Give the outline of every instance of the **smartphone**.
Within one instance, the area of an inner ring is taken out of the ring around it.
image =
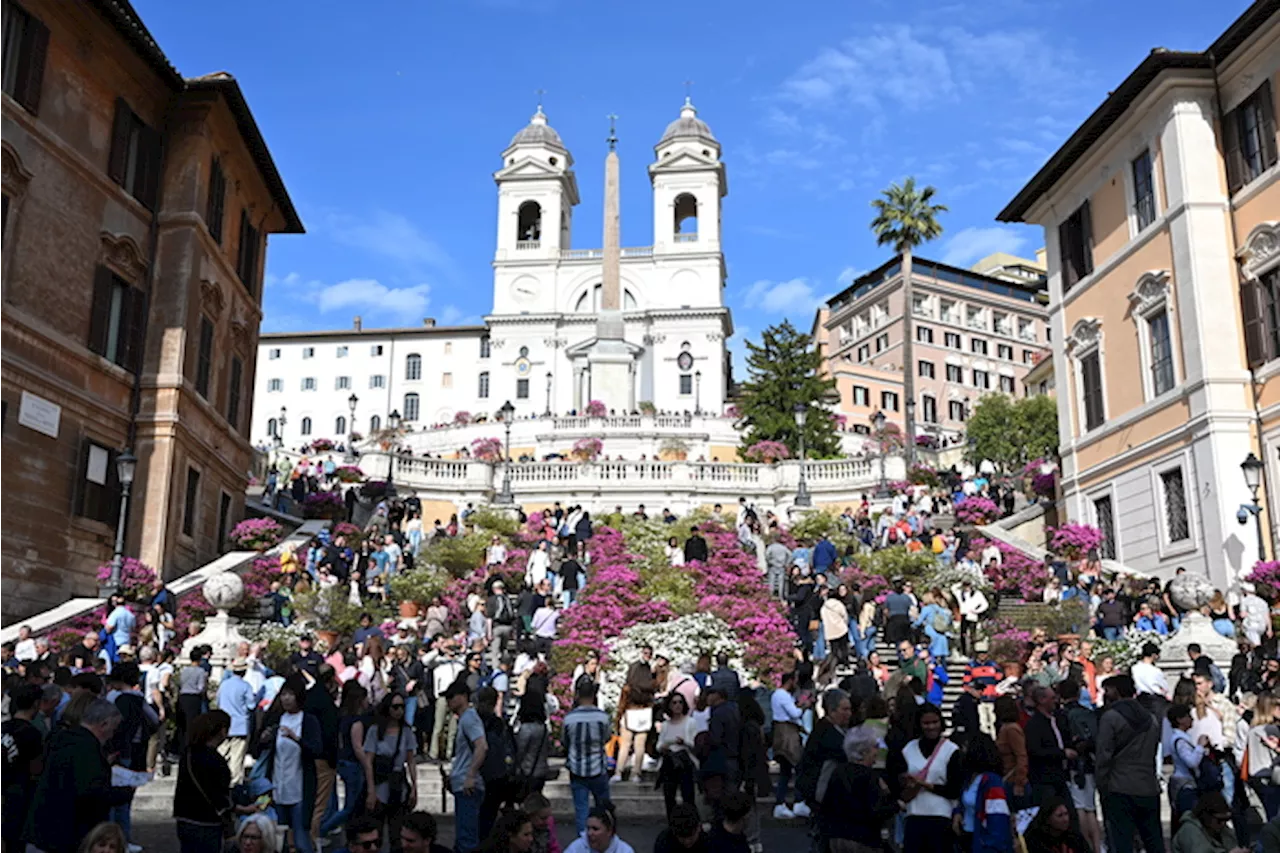
[[[271,802],[271,796],[268,792],[255,799],[255,806],[260,809],[265,809]]]

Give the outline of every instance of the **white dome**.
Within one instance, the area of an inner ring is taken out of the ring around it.
[[[669,124],[660,140],[659,145],[677,139],[685,138],[700,139],[719,145],[708,125],[702,120],[697,118],[697,110],[687,96],[685,102],[681,109],[680,117]]]
[[[547,118],[540,106],[527,126],[519,131],[512,139],[509,147],[528,145],[538,145],[556,148],[563,151],[567,151],[559,135],[547,122]]]

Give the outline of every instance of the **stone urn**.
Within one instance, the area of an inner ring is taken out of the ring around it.
[[[205,598],[218,612],[208,618],[204,630],[183,642],[183,657],[187,660],[193,647],[206,644],[212,648],[211,661],[213,668],[213,681],[220,681],[221,674],[237,654],[239,645],[248,640],[236,629],[237,620],[228,613],[240,604],[244,596],[244,583],[240,576],[232,572],[223,572],[206,579],[201,591]]]
[[[1192,644],[1199,644],[1203,652],[1220,667],[1227,668],[1237,650],[1234,641],[1219,634],[1208,617],[1199,610],[1209,603],[1215,591],[1213,584],[1205,577],[1188,572],[1174,578],[1169,587],[1170,599],[1183,613],[1179,629],[1165,641],[1161,654],[1162,660],[1169,662],[1190,661],[1187,657],[1187,647]]]

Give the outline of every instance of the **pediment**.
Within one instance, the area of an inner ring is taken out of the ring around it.
[[[509,164],[495,174],[495,179],[526,178],[559,178],[565,173],[549,164],[531,157],[525,157],[518,160],[513,164]]]
[[[710,168],[716,168],[720,167],[720,161],[710,157],[705,157],[689,149],[684,149],[673,155],[662,159],[651,165],[651,170],[671,170],[694,169],[702,170]]]

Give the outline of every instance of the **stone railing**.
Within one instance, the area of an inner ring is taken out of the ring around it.
[[[561,249],[560,256],[562,260],[594,260],[603,258],[604,249]],[[643,247],[625,247],[620,249],[621,258],[638,257],[651,257],[653,253],[653,246]]]

